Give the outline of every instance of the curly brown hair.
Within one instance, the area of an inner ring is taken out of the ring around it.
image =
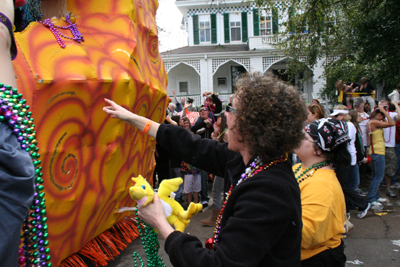
[[[264,75],[258,72],[247,73],[239,77],[236,81],[238,104],[236,112],[236,126],[250,152],[254,156],[258,156],[265,162],[290,152],[295,148],[299,146],[304,137],[303,130],[304,125],[307,115],[305,103],[296,89],[269,74]]]

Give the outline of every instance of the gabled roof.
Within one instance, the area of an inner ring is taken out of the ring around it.
[[[194,46],[188,46],[168,51],[164,52],[161,53],[161,56],[172,55],[186,54],[207,53],[215,53],[232,52],[236,52],[249,51],[247,44],[242,44],[238,45],[226,45]]]

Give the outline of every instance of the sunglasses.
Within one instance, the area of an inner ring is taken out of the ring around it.
[[[207,111],[207,108],[201,108],[200,111]]]
[[[232,103],[230,103],[226,106],[226,110],[224,111],[234,114],[236,113],[236,109],[232,107]]]

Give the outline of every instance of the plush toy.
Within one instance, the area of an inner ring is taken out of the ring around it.
[[[168,222],[175,227],[175,230],[183,232],[186,226],[189,223],[191,218],[199,212],[202,208],[202,204],[196,204],[191,202],[187,210],[184,210],[180,203],[170,197],[171,193],[177,191],[179,187],[179,185],[183,182],[182,178],[175,178],[173,179],[167,179],[162,181],[160,185],[157,193],[164,207],[166,217]],[[151,185],[139,174],[139,177],[131,179],[135,182],[134,186],[130,187],[129,192],[132,199],[136,200],[139,206],[145,206],[153,201],[154,195],[154,191]]]

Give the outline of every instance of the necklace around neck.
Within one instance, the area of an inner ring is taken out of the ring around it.
[[[303,171],[299,173],[300,169],[302,168],[303,164],[300,165],[294,172],[295,177],[299,184],[305,180],[313,175],[315,171],[319,169],[329,165],[330,164],[328,161],[324,161],[313,165],[311,167],[307,168]]]
[[[287,156],[283,156],[264,164],[258,156],[250,165],[241,176],[239,180],[236,185],[237,186],[246,180],[254,176],[258,173],[262,171],[267,169],[273,165],[287,161]],[[233,189],[233,185],[231,185],[219,214],[216,222],[216,226],[214,232],[213,238],[209,238],[206,242],[205,247],[211,250],[215,244],[218,244],[218,239],[219,233],[221,229],[221,223],[223,212]]]

